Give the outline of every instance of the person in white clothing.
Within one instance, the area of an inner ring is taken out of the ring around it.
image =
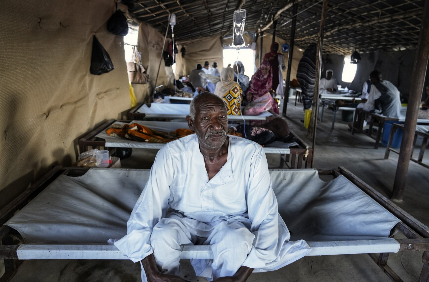
[[[320,80],[319,91],[320,89],[319,94],[326,94],[333,93],[337,91],[337,82],[335,78],[333,78],[333,70],[329,69],[326,72],[326,78],[323,78]]]
[[[212,67],[213,68],[211,68],[209,73],[212,75],[216,76],[220,76],[220,73],[218,69],[217,68],[218,65],[217,62],[213,62]]]
[[[213,260],[191,260],[197,275],[220,281],[244,281],[249,277],[253,270],[264,271],[276,270],[302,257],[309,252],[309,247],[304,240],[289,242],[290,234],[283,220],[278,213],[278,205],[271,184],[266,157],[261,146],[249,140],[227,135],[228,123],[226,106],[221,98],[207,91],[195,97],[190,106],[190,114],[187,118],[189,128],[196,133],[167,144],[159,151],[151,170],[150,177],[135,207],[127,224],[127,235],[115,242],[115,246],[129,258],[135,262],[142,261],[142,281],[186,281],[179,277],[179,262],[182,245],[209,245],[213,254]]]
[[[206,74],[210,74],[210,68],[209,70],[210,66],[208,61],[205,61],[204,65],[203,70]]]

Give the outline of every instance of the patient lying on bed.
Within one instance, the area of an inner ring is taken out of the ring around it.
[[[213,255],[213,260],[192,260],[196,275],[217,281],[245,281],[254,269],[263,270],[276,270],[302,257],[308,252],[309,248],[305,241],[289,242],[290,234],[283,220],[279,215],[276,197],[272,189],[266,158],[261,146],[251,141],[226,134],[228,128],[227,111],[223,100],[213,94],[206,92],[196,97],[191,104],[190,116],[187,117],[189,128],[196,133],[167,144],[158,152],[147,184],[135,206],[127,225],[127,235],[114,243],[117,248],[135,262],[142,261],[142,281],[186,281],[178,276],[181,245],[210,245]]]

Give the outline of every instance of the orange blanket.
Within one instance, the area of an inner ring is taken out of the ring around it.
[[[178,129],[173,132],[166,132],[155,130],[150,129],[137,123],[131,124],[126,124],[120,128],[110,128],[105,131],[110,136],[117,136],[128,139],[138,141],[154,143],[166,143],[194,133],[194,132],[188,129]]]

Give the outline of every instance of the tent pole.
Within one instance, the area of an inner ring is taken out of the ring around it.
[[[163,45],[161,49],[161,55],[158,69],[156,78],[155,83],[154,90],[153,94],[155,94],[155,90],[157,86],[157,82],[159,74],[161,64],[163,57],[163,53],[165,45],[166,39],[168,32],[169,28],[167,24],[167,26],[166,33],[165,33]],[[169,14],[168,21],[170,21],[170,16]],[[173,47],[173,54],[174,52],[174,45]]]
[[[402,141],[401,144],[400,151],[393,189],[393,194],[392,199],[398,201],[402,201],[411,155],[412,155],[414,138],[417,122],[419,106],[421,99],[424,85],[428,62],[429,54],[429,1],[425,1],[424,10],[422,18],[422,24],[420,32],[418,48],[415,59],[411,85],[406,116]]]
[[[275,41],[276,31],[277,24],[277,20],[274,20],[273,23],[273,32],[272,43],[276,42]]]
[[[287,71],[286,84],[284,96],[284,102],[282,114],[286,118],[287,106],[289,99],[290,78],[291,76],[291,68],[293,59],[294,43],[296,27],[296,21],[297,17],[296,16],[298,8],[298,4],[295,2],[293,6],[293,10],[292,13],[294,16],[292,20],[291,33],[289,50]]]
[[[316,132],[317,126],[317,116],[319,104],[319,83],[321,74],[322,60],[323,41],[324,33],[324,26],[328,8],[328,0],[324,0],[323,5],[320,24],[320,28],[318,37],[316,59],[316,67],[315,86],[315,90],[313,100],[312,113],[309,127],[307,137],[312,138],[313,158],[310,167],[313,167],[314,158],[315,150]]]
[[[259,58],[259,67],[261,66],[262,62],[262,55],[263,41],[263,37],[264,33],[263,30],[260,34],[260,43]]]

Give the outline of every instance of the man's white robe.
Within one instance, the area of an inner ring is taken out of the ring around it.
[[[159,151],[152,167],[150,177],[134,208],[127,225],[127,235],[115,243],[119,250],[136,263],[152,253],[151,236],[154,229],[172,221],[181,226],[180,235],[175,231],[171,231],[174,238],[187,234],[186,238],[199,237],[207,239],[205,244],[210,244],[211,230],[217,229],[218,234],[223,232],[217,226],[239,225],[247,228],[251,236],[250,241],[251,246],[240,262],[236,262],[238,255],[233,252],[222,252],[234,248],[237,243],[225,240],[215,242],[218,249],[212,249],[214,256],[212,268],[222,267],[222,276],[232,276],[242,265],[259,271],[269,271],[278,269],[301,258],[310,250],[305,241],[289,242],[290,234],[283,220],[278,213],[278,205],[271,184],[266,157],[261,146],[251,141],[230,135],[227,162],[215,176],[209,180],[196,134],[193,134],[167,144]],[[166,247],[162,252],[164,259],[176,255],[176,251]],[[220,267],[219,261],[237,263],[231,268],[225,263]],[[213,269],[213,274],[219,273],[217,269]],[[187,243],[195,243],[189,239]],[[141,277],[145,278],[144,270]]]
[[[333,93],[326,90],[329,88],[333,89],[337,89],[337,82],[335,78],[332,78],[329,80],[325,78],[323,78],[320,80],[319,89],[319,94],[328,94]]]

